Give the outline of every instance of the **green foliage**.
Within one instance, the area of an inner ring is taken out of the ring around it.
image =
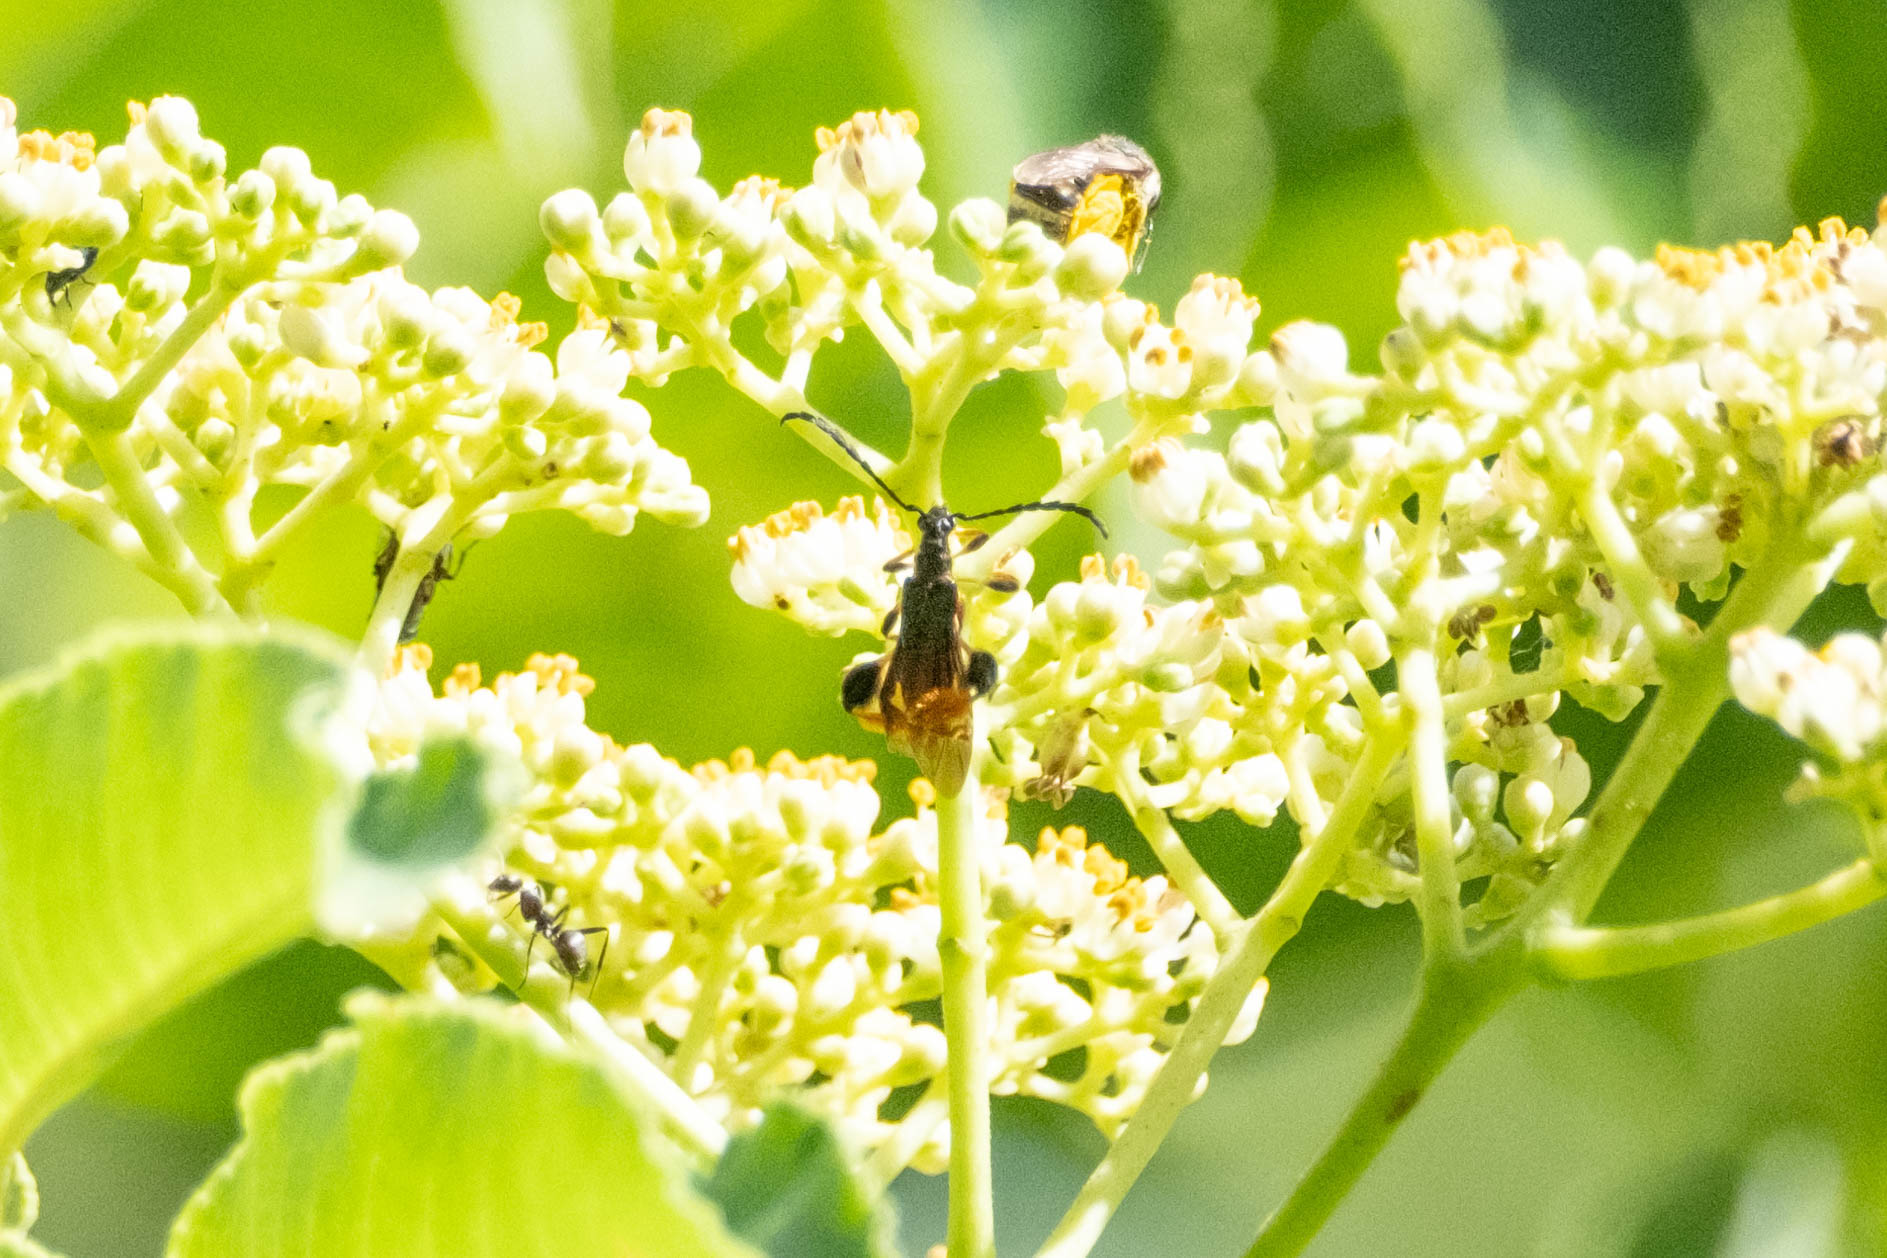
[[[0,922],[0,1148],[15,1148],[38,1121],[89,1080],[112,1043],[304,930],[320,832],[330,821],[341,772],[310,736],[344,675],[338,650],[309,635],[197,627],[106,641],[0,693],[0,863],[10,907]]]
[[[703,1190],[718,1204],[735,1232],[762,1247],[775,1258],[812,1254],[828,1258],[884,1258],[897,1252],[892,1241],[889,1210],[874,1210],[873,1194],[860,1182],[852,1167],[857,1159],[848,1157],[827,1125],[806,1111],[785,1103],[770,1106],[758,1128],[733,1138]]]
[[[676,1151],[647,1125],[597,1065],[503,1006],[487,1002],[440,1003],[377,995],[357,997],[348,1006],[355,1026],[333,1034],[317,1049],[262,1068],[246,1085],[241,1103],[246,1136],[180,1217],[169,1251],[171,1258],[296,1255],[325,1258],[390,1254],[472,1256],[619,1254],[631,1258],[749,1258],[757,1252],[729,1235],[712,1206],[691,1190]]]
[[[415,767],[375,774],[360,789],[349,763],[367,754],[345,655],[325,636],[199,625],[112,636],[0,692],[0,865],[11,901],[0,927],[0,1148],[14,1148],[46,1114],[91,1080],[121,1039],[309,928],[318,897],[329,905],[324,917],[347,927],[365,913],[424,906],[423,890],[436,871],[475,850],[492,828],[487,757],[462,737],[421,745]]]

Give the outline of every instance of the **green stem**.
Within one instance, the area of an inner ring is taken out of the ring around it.
[[[1038,1253],[1036,1258],[1081,1258],[1090,1251],[1108,1221],[1166,1137],[1178,1115],[1196,1094],[1198,1081],[1278,950],[1298,932],[1308,908],[1328,883],[1374,804],[1374,796],[1400,749],[1399,740],[1378,735],[1370,740],[1343,794],[1327,817],[1300,818],[1313,833],[1266,904],[1236,935],[1137,1109]]]
[[[646,1056],[611,1030],[599,1011],[584,998],[572,996],[562,982],[529,982],[513,939],[503,931],[495,931],[489,920],[466,912],[443,897],[433,903],[435,911],[469,949],[514,990],[520,1002],[549,1024],[595,1051],[618,1086],[644,1109],[661,1117],[670,1132],[696,1157],[706,1162],[718,1157],[726,1145],[726,1132],[685,1090]]]
[[[947,1071],[950,1127],[948,1237],[948,1258],[994,1258],[993,1179],[990,1150],[987,929],[984,917],[977,830],[980,793],[975,762],[960,793],[937,802],[942,1006],[948,1060]]]
[[[1807,886],[1738,907],[1695,917],[1643,926],[1606,929],[1556,925],[1537,930],[1528,950],[1536,969],[1555,978],[1578,980],[1612,977],[1709,958],[1786,936],[1839,917],[1887,896],[1887,879],[1869,858],[1863,858]]]
[[[1647,717],[1592,810],[1589,835],[1560,865],[1522,911],[1465,957],[1430,950],[1411,1021],[1374,1080],[1316,1162],[1258,1234],[1247,1258],[1279,1258],[1300,1253],[1337,1208],[1435,1077],[1479,1026],[1531,977],[1526,941],[1541,920],[1580,921],[1587,915],[1652,810],[1729,692],[1728,643],[1734,634],[1756,623],[1791,625],[1845,556],[1842,550],[1813,563],[1786,539],[1743,577],[1706,632],[1664,658],[1668,672]],[[1422,683],[1418,675],[1413,696],[1403,673],[1404,694],[1419,708]]]
[[[105,405],[81,422],[107,431],[121,431],[128,428],[143,402],[244,290],[244,285],[232,285],[220,279],[206,291],[132,378],[125,382]]]
[[[378,678],[385,674],[399,644],[399,636],[420,584],[432,567],[437,550],[424,542],[409,545],[404,542],[375,601],[357,653],[357,661],[370,676]]]
[[[1425,967],[1414,1012],[1397,1043],[1328,1146],[1278,1210],[1264,1223],[1246,1258],[1284,1258],[1301,1253],[1334,1212],[1447,1063],[1478,1028],[1524,983],[1525,972],[1515,948],[1463,964],[1447,961]]]
[[[1787,629],[1820,590],[1845,551],[1820,562],[1809,562],[1786,541],[1745,573],[1706,631],[1679,653],[1663,659],[1666,675],[1645,721],[1590,812],[1590,828],[1580,844],[1560,862],[1538,893],[1500,932],[1502,939],[1529,931],[1538,920],[1563,911],[1574,922],[1583,922],[1679,769],[1730,692],[1729,641],[1737,632],[1763,622]],[[1784,521],[1783,537],[1793,524]]]
[[[158,501],[124,429],[100,429],[87,426],[84,431],[86,440],[123,517],[134,527],[155,565],[169,576],[162,582],[176,593],[192,616],[232,612],[218,591],[213,577],[204,569]]]
[[[1419,648],[1406,651],[1398,662],[1398,676],[1409,723],[1412,798],[1421,883],[1420,903],[1425,955],[1431,959],[1460,956],[1466,947],[1451,822],[1451,800],[1447,776],[1447,739],[1435,655],[1431,649]]]
[[[1138,754],[1130,749],[1110,769],[1111,789],[1129,808],[1135,823],[1172,881],[1187,897],[1197,917],[1207,925],[1222,943],[1244,924],[1232,905],[1194,856],[1166,814],[1147,799],[1140,774]]]

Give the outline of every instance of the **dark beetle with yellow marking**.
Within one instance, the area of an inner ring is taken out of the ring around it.
[[[1014,167],[1007,218],[1012,223],[1025,220],[1037,223],[1050,238],[1065,244],[1082,234],[1098,231],[1121,246],[1138,271],[1150,234],[1151,219],[1161,199],[1161,175],[1148,153],[1129,138],[1107,134],[1083,144],[1049,150],[1026,158]]]

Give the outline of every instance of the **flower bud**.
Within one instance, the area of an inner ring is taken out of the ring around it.
[[[631,189],[665,199],[698,173],[702,152],[692,135],[692,118],[684,112],[652,108],[646,112],[638,130],[631,134],[624,154],[624,170]]]
[[[129,218],[124,206],[114,200],[101,198],[86,202],[73,214],[61,220],[57,230],[59,238],[75,247],[107,247],[123,239],[129,230]],[[207,242],[209,235],[208,222],[199,213],[179,211],[172,214],[159,235],[161,243],[185,251],[196,248]],[[177,233],[175,245],[167,238],[173,229]]]
[[[902,200],[888,227],[890,236],[900,244],[912,248],[920,247],[929,240],[934,233],[938,222],[938,212],[935,205],[921,197],[911,196]]]
[[[276,186],[274,180],[260,170],[248,170],[239,177],[229,194],[230,209],[240,217],[251,220],[258,219],[272,207],[276,194]]]
[[[422,369],[432,378],[443,378],[464,370],[472,357],[472,348],[459,328],[446,324],[434,330],[428,341],[422,357]]]
[[[993,255],[1004,239],[1006,216],[1001,206],[985,198],[976,198],[961,203],[952,210],[948,221],[951,232],[971,255],[982,256]]]
[[[635,449],[621,433],[610,432],[590,442],[581,460],[580,469],[585,477],[600,484],[615,484],[625,482],[637,465]]]
[[[540,209],[540,228],[552,248],[580,256],[588,251],[601,224],[595,202],[588,192],[578,188],[569,188],[554,194],[544,201]]]
[[[301,149],[289,146],[276,146],[265,151],[258,165],[258,169],[270,177],[279,188],[287,186],[310,177],[312,168],[307,154]]]
[[[1453,424],[1438,418],[1429,418],[1417,422],[1410,431],[1408,443],[1408,459],[1411,472],[1432,474],[1450,471],[1460,467],[1466,456],[1465,438]]]
[[[210,417],[200,422],[192,436],[193,445],[212,463],[220,466],[235,437],[235,430],[230,423],[220,418]]]
[[[651,230],[651,223],[647,210],[639,199],[631,193],[618,193],[602,212],[602,228],[612,243],[620,246],[636,244],[646,238]]]
[[[375,213],[373,206],[364,196],[354,193],[341,198],[328,215],[326,227],[329,234],[337,238],[351,238],[358,235],[367,228]]]
[[[1590,296],[1595,306],[1602,308],[1614,306],[1625,300],[1630,294],[1636,264],[1624,250],[1610,245],[1597,251],[1587,269]]]
[[[561,726],[557,732],[551,754],[550,770],[553,781],[566,790],[573,786],[603,758],[604,745],[602,737],[580,723]]]
[[[1504,805],[1509,826],[1525,841],[1535,840],[1541,835],[1554,807],[1553,789],[1537,777],[1523,776],[1510,781],[1504,793]]]
[[[362,230],[347,269],[356,274],[399,266],[409,259],[418,247],[419,237],[416,225],[406,214],[391,210],[381,210],[373,213]]]
[[[199,142],[189,153],[186,168],[191,180],[198,185],[206,185],[223,176],[227,166],[227,154],[223,146],[213,141],[204,140]]]
[[[511,369],[500,397],[500,421],[507,425],[525,424],[537,419],[547,411],[556,396],[555,371],[550,359],[542,353],[532,352],[523,356]]]
[[[1079,236],[1068,246],[1055,270],[1056,285],[1062,293],[1079,301],[1097,301],[1120,286],[1128,274],[1129,266],[1126,254],[1116,242],[1098,232],[1088,232]]]
[[[1383,629],[1377,621],[1365,618],[1357,621],[1345,631],[1346,644],[1364,670],[1374,670],[1387,663],[1390,657],[1390,647]]]
[[[44,198],[37,185],[25,175],[9,171],[0,174],[0,233],[14,233],[21,224],[34,218],[39,214]]]
[[[1273,404],[1278,386],[1278,371],[1275,357],[1266,349],[1248,355],[1241,366],[1236,383],[1238,396],[1250,405],[1266,406]]]
[[[286,206],[297,219],[311,227],[318,223],[337,201],[337,193],[332,181],[307,176],[283,185]]]
[[[1500,775],[1494,770],[1480,764],[1464,764],[1456,772],[1450,787],[1464,817],[1480,826],[1490,822],[1500,793]]]
[[[162,96],[154,99],[147,107],[143,125],[147,136],[164,160],[174,166],[183,167],[187,162],[189,153],[200,141],[200,124],[194,105],[184,97]]]
[[[831,247],[836,230],[836,216],[831,198],[824,190],[816,187],[805,187],[794,192],[781,211],[781,222],[789,237],[810,252],[820,253]]]
[[[228,337],[227,343],[232,355],[244,370],[252,372],[269,348],[268,337],[262,328],[252,323],[243,325]]]
[[[1260,420],[1241,425],[1233,434],[1227,448],[1227,467],[1234,479],[1242,486],[1256,494],[1273,497],[1282,496],[1285,488],[1282,470],[1284,456],[1282,439],[1275,424]]]
[[[191,276],[189,268],[149,261],[140,264],[125,286],[125,301],[128,309],[141,312],[157,311],[182,300],[187,292]]]

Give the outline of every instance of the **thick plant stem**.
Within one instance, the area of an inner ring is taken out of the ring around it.
[[[1467,963],[1444,962],[1426,967],[1410,1021],[1370,1085],[1324,1151],[1282,1205],[1263,1225],[1246,1258],[1288,1258],[1301,1253],[1332,1215],[1430,1085],[1469,1037],[1522,985],[1524,974],[1517,950],[1510,949],[1496,956],[1484,956]]]
[[[1400,750],[1395,740],[1380,735],[1371,739],[1346,789],[1327,818],[1306,819],[1307,828],[1315,821],[1316,834],[1305,843],[1280,885],[1257,915],[1240,928],[1137,1110],[1037,1254],[1037,1258],[1080,1258],[1091,1250],[1111,1216],[1159,1148],[1180,1112],[1194,1098],[1198,1081],[1278,950],[1297,934],[1309,906],[1324,889],[1373,804],[1376,791]]]
[[[1708,958],[1787,936],[1859,909],[1887,895],[1887,879],[1869,858],[1863,858],[1809,885],[1724,911],[1643,926],[1604,929],[1562,926],[1541,930],[1531,946],[1535,969],[1552,977],[1577,980],[1619,976]]]
[[[941,920],[939,941],[943,1016],[947,1053],[948,1107],[950,1123],[948,1258],[994,1258],[993,1180],[990,1147],[987,956],[987,929],[984,916],[977,829],[980,793],[974,764],[960,793],[937,802]]]

